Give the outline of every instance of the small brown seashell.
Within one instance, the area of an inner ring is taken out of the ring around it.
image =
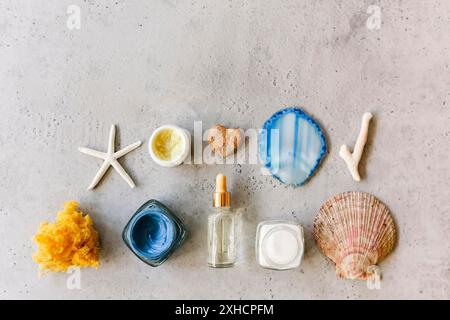
[[[214,125],[208,132],[208,142],[211,146],[213,151],[217,154],[221,155],[222,157],[226,157],[234,153],[241,144],[242,140],[242,136],[241,129],[237,128],[227,128],[221,125]]]
[[[336,274],[341,278],[367,280],[371,274],[370,269],[384,258],[393,250],[396,240],[396,228],[388,208],[380,201],[372,195],[361,192],[346,192],[330,198],[319,210],[314,221],[314,236],[320,251],[336,263]]]

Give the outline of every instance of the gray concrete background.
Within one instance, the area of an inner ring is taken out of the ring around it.
[[[153,1],[3,0],[0,4],[0,230],[0,298],[89,298],[145,298],[156,299],[179,298],[265,298],[339,298],[343,299],[418,298],[450,298],[450,143],[450,1],[307,1],[293,0],[217,1]],[[294,190],[260,174],[257,166],[224,166],[186,165],[167,170],[153,163],[144,146],[123,158],[122,163],[138,185],[134,191],[111,169],[94,193],[85,190],[101,163],[77,152],[79,146],[105,149],[110,125],[118,123],[118,148],[140,139],[146,142],[153,129],[162,124],[177,124],[192,131],[195,120],[202,120],[204,128],[216,123],[256,129],[275,111],[291,105],[301,105],[321,123],[327,133],[330,152],[316,176],[305,186]],[[333,195],[350,189],[371,192],[389,206],[398,225],[399,241],[395,250],[381,265],[384,275],[381,290],[368,290],[365,283],[336,279],[333,264],[318,251],[311,236],[313,218],[320,205]],[[75,198],[92,217],[102,237],[101,268],[82,270],[81,290],[66,289],[67,274],[51,274],[39,279],[31,256],[36,247],[31,240],[41,220],[53,220],[64,201]],[[133,256],[121,241],[121,230],[135,210],[150,197],[163,201],[185,221],[191,234],[184,246],[162,266],[152,269]],[[229,176],[235,206],[244,210],[240,260],[234,269],[214,270],[206,266],[206,224],[215,174],[221,171]],[[295,219],[306,227],[307,250],[301,269],[283,272],[259,269],[252,253],[255,229],[259,220]],[[372,111],[375,116],[363,162],[364,182],[354,183],[337,151],[343,142],[353,146],[364,111]],[[368,30],[366,8],[373,3],[382,7],[382,29]],[[81,30],[68,30],[66,9],[70,3],[81,6]]]

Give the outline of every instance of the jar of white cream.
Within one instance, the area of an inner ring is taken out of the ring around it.
[[[286,270],[299,267],[301,263],[304,251],[304,237],[302,225],[294,222],[279,220],[275,220],[273,221],[265,221],[260,223],[257,228],[256,243],[256,254],[257,260],[260,266],[266,268],[278,270]]]

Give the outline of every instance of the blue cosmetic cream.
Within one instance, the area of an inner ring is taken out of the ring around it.
[[[136,211],[124,229],[122,236],[123,240],[130,250],[140,259],[146,263],[154,267],[161,265],[184,241],[187,235],[187,232],[180,219],[175,216],[169,209],[157,200],[149,200]]]

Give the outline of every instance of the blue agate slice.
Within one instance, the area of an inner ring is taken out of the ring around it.
[[[134,254],[141,260],[150,265],[155,267],[161,265],[184,241],[187,235],[187,232],[181,221],[165,206],[157,200],[149,200],[136,211],[124,229],[122,236],[125,243]]]
[[[287,108],[277,112],[269,119],[264,124],[261,132],[259,136],[259,152],[260,158],[264,166],[269,170],[270,174],[285,184],[296,186],[301,186],[314,174],[318,167],[327,150],[326,140],[320,126],[307,114],[302,110],[298,108]]]

